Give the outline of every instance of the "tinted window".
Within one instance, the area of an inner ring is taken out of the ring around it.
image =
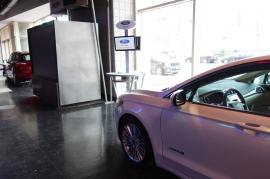
[[[31,61],[30,56],[30,54],[26,54],[22,55],[22,61]]]

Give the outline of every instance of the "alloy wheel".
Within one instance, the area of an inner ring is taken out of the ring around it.
[[[128,123],[123,127],[121,136],[123,148],[127,155],[133,162],[138,163],[142,162],[145,159],[146,155],[146,142],[145,137],[142,133],[141,129],[135,124],[131,123]]]

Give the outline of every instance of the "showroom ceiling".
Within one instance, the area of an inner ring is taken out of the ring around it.
[[[32,22],[46,16],[50,14],[49,6],[48,4],[49,0],[0,0],[0,29],[7,25],[11,21],[28,22]]]
[[[4,20],[22,13],[34,8],[38,7],[45,4],[49,2],[49,0],[0,0],[0,21]],[[3,12],[5,13],[2,13]]]

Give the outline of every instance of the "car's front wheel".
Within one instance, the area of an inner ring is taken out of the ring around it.
[[[128,159],[134,164],[137,165],[144,165],[148,163],[152,163],[153,161],[152,149],[150,141],[148,136],[145,130],[141,124],[135,120],[131,119],[129,119],[125,121],[120,130],[120,138],[123,150]]]

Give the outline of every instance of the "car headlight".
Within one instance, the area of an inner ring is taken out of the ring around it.
[[[123,100],[120,96],[119,98],[117,98],[116,104],[116,108],[121,106],[123,104]]]

